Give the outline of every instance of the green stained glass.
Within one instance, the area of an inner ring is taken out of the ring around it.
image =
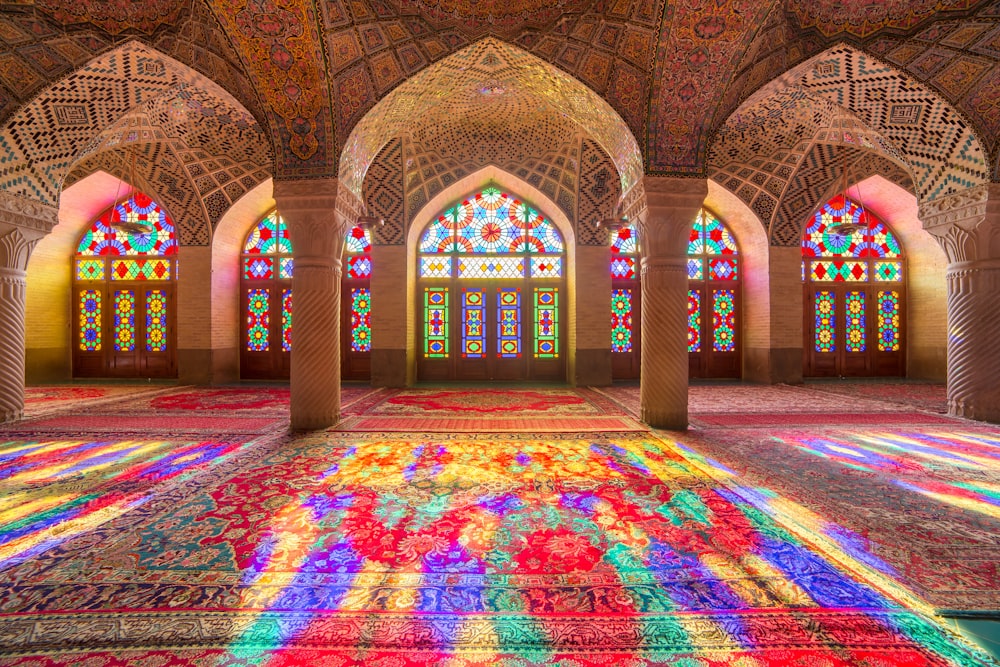
[[[276,212],[272,212],[258,223],[248,236],[244,246],[243,252],[247,254],[292,254],[292,244],[289,238],[287,228],[284,222]]]
[[[612,329],[612,351],[622,353],[632,351],[632,289],[614,289],[612,293],[611,307]]]
[[[262,352],[269,350],[270,304],[270,289],[248,289],[247,294],[246,317],[247,351]]]
[[[167,350],[167,338],[166,334],[167,322],[167,302],[165,294],[162,290],[148,290],[146,294],[146,350],[150,352],[162,352]]]
[[[425,331],[424,340],[424,357],[429,358],[449,358],[449,320],[448,287],[426,287],[423,298]]]
[[[114,320],[114,326],[115,338],[114,349],[116,352],[135,351],[135,312],[136,308],[134,292],[130,290],[120,290],[114,292],[114,305],[115,309]]]
[[[371,352],[371,329],[370,325],[371,303],[371,294],[367,288],[354,288],[351,292],[352,316],[351,334],[352,338],[352,350],[356,352]]]
[[[79,295],[79,349],[87,352],[94,352],[102,350],[102,293],[97,290],[80,290]]]
[[[826,290],[815,291],[814,307],[815,317],[814,337],[815,351],[822,353],[835,352],[835,321],[834,317],[835,301],[834,294]]]
[[[892,352],[899,351],[901,346],[900,317],[900,295],[898,291],[887,290],[877,292],[878,310],[879,350],[884,352],[888,351]]]
[[[78,259],[76,262],[76,276],[77,280],[103,280],[105,276],[105,262],[103,258],[100,259]]]
[[[286,288],[282,290],[282,350],[285,352],[290,352],[292,348],[292,289]]]
[[[688,329],[688,352],[701,352],[701,293],[697,290],[689,290],[688,295],[688,317],[687,321]]]
[[[559,358],[559,323],[558,288],[536,288],[534,290],[534,317],[535,321],[534,354],[535,358]]]
[[[866,307],[865,303],[866,297],[865,292],[859,291],[850,291],[846,295],[845,329],[846,333],[845,348],[848,352],[864,352],[866,348]]]
[[[875,280],[881,282],[897,282],[902,280],[902,262],[898,261],[877,261],[874,265]]]
[[[713,330],[714,334],[713,349],[718,352],[731,352],[735,350],[736,341],[735,320],[735,290],[713,290]]]
[[[485,339],[486,335],[485,318],[485,290],[481,288],[463,288],[462,295],[462,356],[466,358],[485,358]]]

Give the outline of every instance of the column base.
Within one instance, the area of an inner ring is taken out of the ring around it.
[[[689,426],[688,419],[688,414],[685,409],[682,413],[658,411],[645,408],[641,408],[641,421],[654,428],[666,430],[683,431],[687,430]]]

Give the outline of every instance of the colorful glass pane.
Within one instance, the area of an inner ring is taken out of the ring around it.
[[[713,349],[717,352],[731,352],[735,350],[736,341],[735,320],[735,291],[730,289],[713,291],[713,330],[714,334]]]
[[[713,258],[708,260],[709,268],[709,279],[720,281],[734,281],[738,279],[738,265],[737,260],[725,258]],[[690,276],[690,259],[689,261],[689,278]]]
[[[425,278],[446,278],[451,277],[452,267],[452,259],[449,257],[425,256],[420,258],[420,277]]]
[[[831,260],[819,260],[810,262],[810,269],[809,276],[811,280],[829,282],[864,282],[868,280],[868,263],[859,261]]]
[[[363,279],[370,278],[372,269],[371,258],[369,254],[361,255],[349,256],[347,260],[348,270],[347,274],[349,279]]]
[[[487,187],[483,191],[447,210],[429,225],[422,235],[419,248],[422,253],[466,252],[475,254],[532,252],[547,253],[559,253],[564,250],[564,244],[561,236],[553,223],[541,216],[537,210],[494,187]]]
[[[146,320],[145,324],[146,334],[146,351],[151,352],[162,352],[167,350],[167,338],[166,334],[167,324],[167,301],[165,293],[161,290],[148,290],[146,294]]]
[[[269,350],[270,302],[270,289],[247,289],[247,308],[246,315],[247,351],[262,352]]]
[[[371,352],[371,328],[370,324],[371,302],[371,294],[368,288],[353,288],[351,292],[352,314],[351,337],[351,347],[354,352]]]
[[[834,352],[836,348],[835,341],[835,320],[834,316],[835,298],[832,292],[825,290],[815,291],[814,308],[815,317],[814,338],[816,352],[825,353]]]
[[[638,252],[637,241],[637,233],[634,225],[629,225],[617,231],[614,235],[611,248],[612,254],[634,254]]]
[[[883,222],[879,221],[851,200],[839,195],[831,200],[817,211],[806,228],[802,243],[803,257],[878,258],[897,258],[902,254],[898,240]],[[860,224],[863,228],[849,234],[838,234],[836,226],[843,223]]]
[[[612,352],[623,353],[632,351],[632,289],[616,289],[612,291],[611,309],[612,331],[611,336]]]
[[[688,352],[701,352],[701,292],[698,290],[688,290]]]
[[[111,264],[110,277],[113,281],[123,280],[134,281],[156,281],[169,280],[171,276],[171,260],[165,259],[126,259],[122,260],[113,260]]]
[[[424,320],[425,324],[424,347],[424,355],[428,358],[447,358],[449,354],[449,336],[448,287],[427,287],[424,291]]]
[[[688,255],[706,255],[710,256],[729,255],[739,255],[734,235],[722,222],[706,210],[702,209],[692,226],[689,238]]]
[[[846,295],[845,329],[846,333],[845,348],[847,352],[866,352],[866,299],[865,292],[859,291],[850,291]]]
[[[135,351],[135,312],[136,308],[134,292],[130,290],[120,290],[114,292],[114,305],[115,309],[114,322],[115,341],[114,350],[120,352]]]
[[[371,250],[371,237],[369,231],[358,226],[354,226],[348,234],[345,242],[346,248],[346,252],[351,253],[369,253]]]
[[[689,258],[687,261],[687,274],[689,280],[702,280],[704,277],[704,260],[700,258]]]
[[[290,257],[283,257],[279,259],[279,279],[292,279],[293,275],[294,259]]]
[[[102,350],[102,293],[97,290],[81,290],[79,294],[79,334],[80,338],[79,345],[80,350],[88,352],[94,352]]]
[[[508,278],[520,278],[524,277],[525,261],[523,257],[500,256],[459,256],[458,261],[458,272],[459,278],[474,278],[489,279]]]
[[[544,256],[540,257],[534,256],[531,259],[531,272],[530,274],[532,278],[538,278],[561,277],[562,273],[562,261],[561,257],[554,257]]]
[[[558,288],[534,288],[534,315],[535,319],[534,356],[538,358],[559,358],[559,325]]]
[[[902,262],[898,261],[878,261],[874,263],[874,280],[882,282],[896,282],[902,280]]]
[[[292,289],[286,288],[282,290],[282,350],[285,352],[290,352],[292,348],[292,333],[293,329],[292,310]]]
[[[888,352],[899,351],[901,347],[900,314],[900,293],[896,291],[878,291],[877,295],[878,305],[879,351]]]
[[[105,260],[101,259],[78,259],[76,262],[76,280],[103,280],[105,276]]]
[[[519,288],[498,288],[497,293],[497,356],[501,358],[518,358],[521,354],[521,296]]]
[[[486,341],[485,314],[485,289],[465,288],[463,292],[462,307],[462,356],[468,358],[484,358]]]
[[[287,227],[284,222],[276,212],[272,212],[261,220],[253,229],[248,236],[244,246],[243,252],[247,254],[292,254],[292,244],[288,235]]]
[[[147,195],[137,192],[129,198],[112,207],[99,218],[84,235],[76,251],[81,255],[94,255],[131,256],[154,255],[164,256],[176,254],[178,249],[173,222],[162,208]],[[150,228],[148,232],[124,231],[122,224]]]
[[[269,257],[244,257],[244,278],[251,280],[269,280],[273,278],[273,274],[274,259]]]
[[[635,258],[626,256],[613,256],[611,262],[611,277],[614,279],[633,280],[635,276]]]

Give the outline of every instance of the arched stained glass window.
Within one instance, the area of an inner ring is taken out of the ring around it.
[[[241,374],[243,378],[262,379],[286,379],[290,372],[290,355],[293,345],[293,301],[292,280],[294,268],[293,247],[286,224],[274,210],[256,223],[245,238],[241,260],[241,299],[244,316],[243,341],[241,352]],[[342,375],[349,379],[360,379],[367,371],[367,361],[358,362],[358,356],[366,356],[371,350],[370,313],[371,309],[370,278],[372,269],[371,256],[371,238],[367,231],[355,226],[345,238],[345,268],[342,289],[342,334],[345,339],[342,345]]]
[[[74,266],[74,279],[77,343],[74,347],[74,375],[82,377],[170,377],[176,375],[175,290],[178,246],[173,222],[162,208],[146,194],[135,191],[131,196],[108,209],[84,233],[78,245]]]
[[[822,206],[807,224],[802,240],[803,274],[807,317],[805,324],[806,376],[877,375],[900,375],[905,372],[902,324],[902,310],[905,302],[903,253],[898,239],[884,222],[849,198],[838,195]],[[838,231],[841,224],[853,225],[845,234]]]
[[[419,373],[426,379],[512,379],[557,377],[562,373],[561,288],[564,271],[565,243],[555,224],[529,203],[494,186],[488,186],[437,215],[422,232],[418,248],[418,275],[423,282],[421,304],[423,324]]]
[[[694,377],[740,377],[739,312],[741,273],[739,250],[734,234],[719,218],[706,209],[702,209],[692,225],[689,237],[687,268],[689,282],[688,303],[688,342],[690,375]],[[638,319],[641,303],[637,272],[638,240],[635,226],[628,225],[614,233],[611,246],[613,375],[619,378],[638,377],[638,328],[634,326]]]

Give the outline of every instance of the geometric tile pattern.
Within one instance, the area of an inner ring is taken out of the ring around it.
[[[430,181],[437,171],[431,152],[465,170],[491,163],[506,168],[540,160],[552,150],[566,157],[562,146],[582,131],[601,144],[614,160],[621,179],[632,185],[642,176],[641,155],[632,134],[611,107],[596,94],[562,72],[521,49],[489,37],[422,70],[391,91],[355,127],[344,150],[339,177],[349,191],[357,191],[367,166],[384,144],[394,136],[409,137],[413,146],[405,146],[408,216],[416,214],[414,206],[434,195],[429,189],[422,193],[413,190],[410,183]],[[415,174],[411,158],[427,154],[427,165],[420,164],[419,175]],[[559,190],[545,193],[559,201]],[[563,182],[562,167],[556,181]],[[574,164],[572,178],[579,168]]]
[[[846,162],[849,188],[871,175],[878,174],[909,191],[913,192],[913,181],[908,172],[896,162],[877,152],[854,146],[817,142],[803,158],[788,186],[770,228],[771,244],[777,246],[796,246],[801,243],[802,232],[809,216],[820,206],[839,191],[843,182],[842,174]],[[857,197],[856,190],[852,188],[850,193]],[[864,193],[862,189],[860,197],[864,202]]]
[[[267,139],[254,118],[216,84],[188,68],[136,42],[130,42],[99,57],[49,88],[11,117],[0,131],[0,159],[5,165],[0,175],[0,189],[51,204],[57,201],[61,188],[98,169],[122,175],[123,155],[106,152],[122,144],[135,144],[150,162],[137,161],[136,167],[151,195],[161,200],[177,221],[182,244],[207,244],[211,229],[225,211],[245,190],[268,177],[272,160]],[[185,165],[200,163],[201,181],[193,181]]]
[[[403,212],[403,203],[404,199],[403,180],[402,139],[396,138],[388,142],[378,155],[366,173],[363,190],[363,198],[369,215],[381,217],[384,221],[384,226],[376,226],[373,230],[373,242],[377,245],[401,245],[405,243]]]
[[[797,83],[808,90],[824,96],[849,109],[868,126],[877,130],[897,148],[912,168],[916,193],[919,200],[926,201],[989,181],[990,175],[983,148],[972,127],[940,96],[893,66],[887,65],[852,47],[844,45],[827,51],[795,72],[801,76]]]
[[[885,29],[906,30],[912,28],[937,12],[963,10],[978,4],[978,0],[912,0],[896,5],[892,11],[886,11],[883,3],[858,0],[786,0],[785,7],[796,19],[799,26],[804,29],[813,28],[828,38],[843,33],[863,38]]]
[[[904,70],[942,95],[957,107],[972,123],[978,131],[990,156],[989,161],[994,181],[1000,173],[1000,97],[997,93],[1000,88],[1000,12],[995,3],[988,3],[964,21],[940,20],[925,25],[912,36],[881,35],[867,47],[869,51]]]
[[[607,246],[609,241],[607,228],[599,228],[597,224],[600,219],[613,216],[620,196],[620,188],[613,163],[597,143],[583,138],[581,151],[580,190],[576,229],[577,245],[592,246]]]

